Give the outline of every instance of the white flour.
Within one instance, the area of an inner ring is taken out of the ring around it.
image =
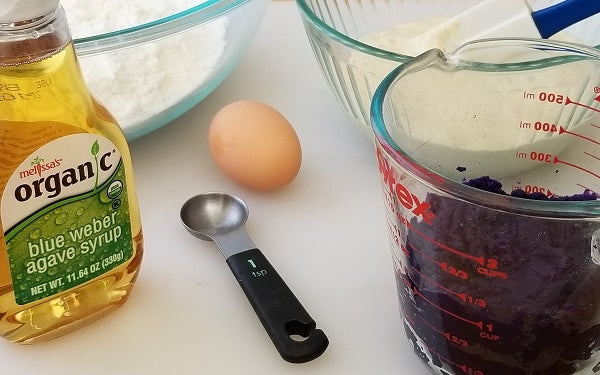
[[[138,46],[100,55],[81,57],[80,63],[89,88],[93,94],[116,118],[128,136],[131,129],[146,126],[145,120],[160,113],[188,96],[209,79],[224,50],[227,19],[224,18],[171,37]],[[121,29],[156,20],[200,4],[207,0],[112,0],[108,1],[86,0],[62,0],[74,38],[78,38]]]

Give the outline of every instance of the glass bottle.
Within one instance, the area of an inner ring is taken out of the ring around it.
[[[65,14],[58,0],[0,0],[0,222],[2,226],[0,237],[0,336],[15,342],[30,343],[49,340],[74,330],[105,315],[126,301],[138,274],[143,252],[141,224],[128,145],[121,129],[108,111],[91,96],[80,70]]]

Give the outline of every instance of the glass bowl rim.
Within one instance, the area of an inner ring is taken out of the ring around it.
[[[94,55],[106,52],[110,52],[129,47],[150,42],[182,32],[190,28],[204,24],[216,19],[253,0],[207,0],[207,1],[169,16],[128,28],[74,39],[74,44],[79,56]]]
[[[296,0],[297,5],[303,18],[309,21],[311,25],[317,28],[329,38],[353,49],[364,53],[373,56],[392,61],[402,62],[403,63],[415,57],[394,52],[389,50],[378,48],[362,42],[349,36],[329,25],[313,12],[308,4],[308,0]],[[598,44],[593,48],[600,48],[600,44]]]
[[[314,13],[310,8],[306,0],[296,0],[299,9],[305,20],[309,20],[311,24],[325,34],[331,39],[336,41],[353,49],[364,53],[370,55],[388,60],[400,62],[405,62],[414,57],[379,48],[369,45],[351,37],[330,26]]]

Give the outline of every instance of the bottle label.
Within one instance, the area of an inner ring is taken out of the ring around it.
[[[59,138],[41,147],[28,157],[13,173],[6,186],[1,199],[1,216],[16,302],[21,306],[75,287],[104,274],[133,257],[133,243],[124,166],[120,152],[111,141],[99,135],[87,134],[75,134]]]

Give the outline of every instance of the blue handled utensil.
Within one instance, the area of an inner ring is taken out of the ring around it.
[[[413,39],[414,48],[424,50],[432,48],[439,48],[445,50],[451,50],[466,42],[477,39],[504,37],[547,38],[580,21],[600,12],[600,0],[567,0],[549,7],[533,12],[525,0],[486,0],[433,28]]]

